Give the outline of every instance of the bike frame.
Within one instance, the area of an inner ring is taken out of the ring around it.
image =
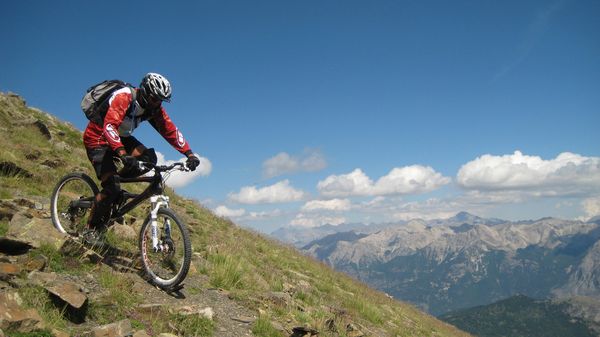
[[[154,251],[162,251],[169,248],[159,246],[157,228],[157,224],[158,212],[161,207],[169,208],[169,197],[162,194],[164,191],[163,178],[160,172],[166,172],[178,165],[175,164],[167,167],[155,167],[154,175],[150,177],[145,176],[130,178],[119,177],[119,181],[123,183],[134,183],[138,182],[149,183],[145,190],[138,194],[133,194],[123,190],[122,193],[125,203],[121,205],[115,205],[111,215],[111,221],[120,218],[146,200],[150,198],[151,206],[150,216],[151,226],[152,244]],[[86,198],[71,202],[74,207],[90,208],[93,201]],[[167,219],[165,226],[165,235],[170,238],[171,226]],[[181,163],[179,166],[184,166]]]
[[[120,177],[120,182],[125,183],[145,182],[150,184],[141,194],[133,194],[123,191],[123,197],[126,199],[134,199],[117,208],[111,217],[113,219],[121,217],[136,207],[148,198],[150,198],[153,205],[156,201],[152,202],[153,196],[162,196],[164,190],[162,185],[163,181],[160,172],[155,172],[155,175],[151,177],[124,178]],[[168,201],[168,197],[166,197]]]

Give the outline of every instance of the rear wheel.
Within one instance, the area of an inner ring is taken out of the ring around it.
[[[183,222],[178,218],[174,212],[169,209],[162,208],[158,210],[157,219],[157,245],[154,246],[152,240],[152,222],[150,216],[147,217],[141,228],[139,242],[142,261],[142,264],[150,282],[162,288],[172,288],[176,286],[184,280],[189,270],[191,258],[191,245],[188,231]]]
[[[91,178],[83,173],[72,173],[62,178],[55,187],[51,197],[51,214],[53,224],[58,231],[74,236],[80,236],[85,228],[95,196],[99,191],[97,186]]]

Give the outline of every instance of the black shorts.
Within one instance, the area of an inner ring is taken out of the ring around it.
[[[100,179],[106,173],[110,172],[117,173],[117,168],[113,159],[118,155],[108,145],[96,148],[90,149],[86,149],[88,158],[91,162],[94,168],[97,178]],[[124,146],[125,150],[128,154],[132,153],[135,148],[143,144],[133,136],[121,137],[121,141]]]

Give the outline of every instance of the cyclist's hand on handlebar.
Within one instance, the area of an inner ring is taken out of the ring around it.
[[[193,171],[199,166],[200,162],[199,158],[193,154],[190,154],[187,159],[186,164],[187,168]]]
[[[138,166],[138,161],[136,157],[127,155],[124,155],[119,157],[125,169],[130,169],[137,168]]]

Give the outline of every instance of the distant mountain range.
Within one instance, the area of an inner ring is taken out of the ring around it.
[[[342,232],[343,227],[327,226],[327,231],[334,231],[302,247],[305,252],[358,279],[399,299],[407,300],[436,315],[454,310],[489,304],[520,293],[535,298],[582,296],[600,296],[600,221],[583,222],[547,218],[531,221],[510,222],[498,219],[485,219],[462,211],[452,218],[430,221],[416,220],[398,224],[388,224],[371,227],[354,225],[356,229]],[[323,227],[309,231],[315,236],[326,232]]]
[[[351,232],[360,233],[373,233],[387,227],[394,226],[400,226],[406,222],[399,222],[397,223],[374,224],[370,225],[359,223],[352,223],[336,225],[327,224],[322,226],[309,228],[299,226],[283,227],[276,230],[269,235],[283,242],[292,244],[298,248],[300,248],[314,241],[335,233]]]
[[[358,223],[345,223],[338,225],[327,224],[322,226],[309,228],[300,226],[283,227],[274,231],[269,235],[285,243],[290,243],[299,248],[301,248],[310,243],[326,236],[334,234],[352,231],[356,233],[361,233],[372,234],[385,228],[396,227],[404,225],[409,221],[397,221],[399,222],[387,223],[368,224]],[[509,221],[492,218],[486,219],[471,214],[467,212],[460,212],[451,218],[434,220],[429,221],[427,225],[434,226],[442,225],[451,226],[459,226],[465,224],[475,225],[480,224],[494,225],[508,222]]]

